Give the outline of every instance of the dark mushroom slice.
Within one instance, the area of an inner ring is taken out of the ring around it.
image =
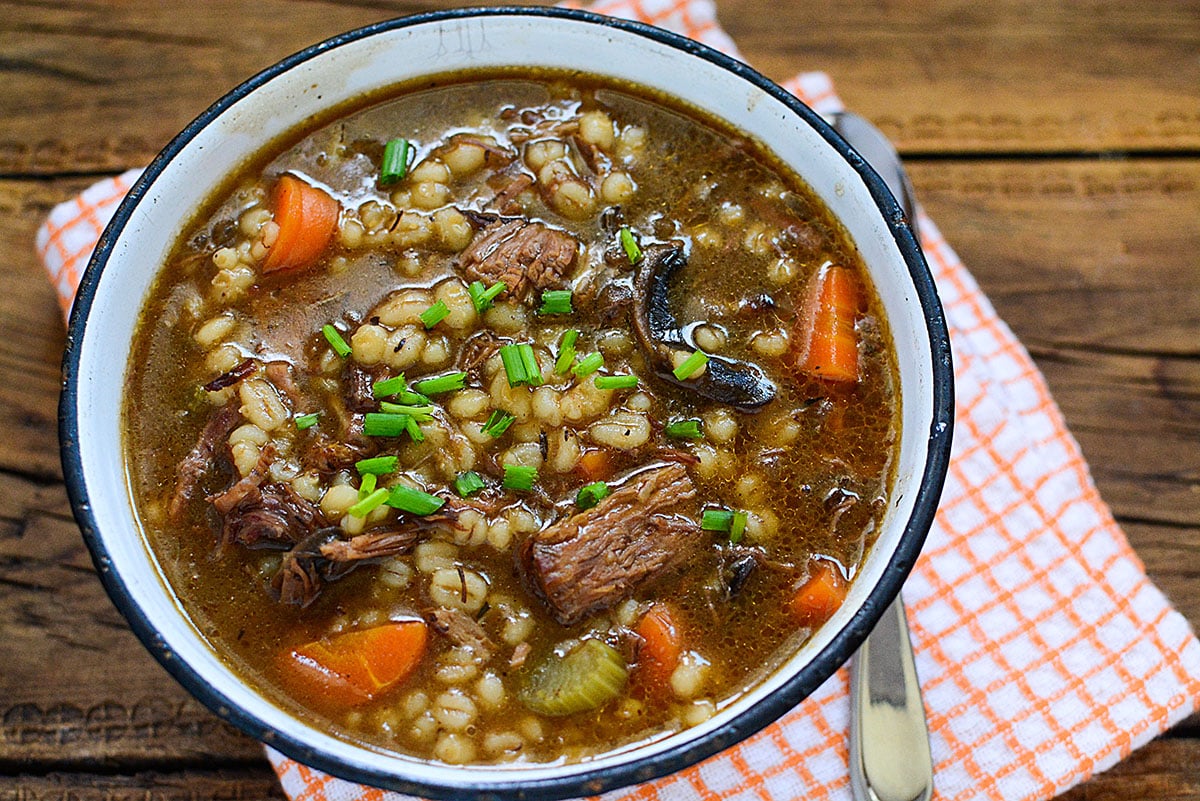
[[[675,377],[672,354],[677,351],[690,351],[682,331],[669,307],[668,288],[671,276],[686,265],[686,258],[680,245],[655,244],[645,247],[635,275],[635,291],[638,301],[633,308],[633,329],[639,345],[657,376],[668,383],[693,391],[706,398],[745,411],[755,411],[775,398],[777,390],[760,367],[750,362],[709,355],[705,372],[697,378],[682,380]]]

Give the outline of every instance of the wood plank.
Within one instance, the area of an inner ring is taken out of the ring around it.
[[[848,103],[880,124],[908,153],[1200,150],[1200,65],[1193,56],[1200,47],[1200,0],[1157,0],[1125,5],[1095,0],[1072,4],[1037,4],[1013,0],[984,4],[947,0],[923,4],[887,3],[883,14],[874,0],[824,0],[812,3],[779,3],[772,0],[721,0],[718,13],[749,61],[777,80],[811,68],[830,71]],[[42,174],[121,169],[144,164],[179,130],[225,91],[289,53],[345,30],[398,15],[448,5],[416,0],[377,3],[329,2],[141,0],[118,4],[84,0],[68,4],[6,2],[0,2],[0,69],[10,90],[0,95],[0,174]],[[1131,45],[1140,57],[1128,58]]]
[[[0,801],[208,801],[231,801],[285,798],[272,770],[264,758],[260,763],[252,766],[170,772],[164,769],[121,775],[86,773],[53,773],[45,775],[0,776]]]

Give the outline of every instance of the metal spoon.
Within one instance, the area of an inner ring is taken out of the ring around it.
[[[850,768],[852,795],[858,801],[929,801],[933,791],[933,774],[927,724],[902,597],[897,595],[850,663],[851,726],[850,731]],[[911,184],[891,143],[878,129],[861,117],[846,111],[831,116],[831,125],[879,173],[899,203],[916,235],[917,224]]]

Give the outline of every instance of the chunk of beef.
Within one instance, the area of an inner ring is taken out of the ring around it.
[[[271,361],[265,366],[264,373],[269,381],[292,402],[293,406],[300,407],[308,402],[304,394],[294,380],[292,364],[285,361]]]
[[[484,225],[460,257],[459,266],[469,281],[478,280],[490,285],[503,280],[507,288],[502,296],[524,301],[533,290],[542,290],[559,285],[575,264],[579,249],[579,242],[569,234],[541,223],[519,218],[502,218],[495,215],[473,213],[468,216],[477,224]]]
[[[310,537],[324,520],[318,507],[295,493],[289,484],[276,482],[257,487],[223,517],[222,544],[236,543],[248,548],[287,548]]]
[[[444,607],[426,610],[423,616],[434,630],[448,639],[454,645],[467,647],[473,650],[476,656],[486,661],[495,653],[496,647],[483,628],[474,618],[460,610]]]
[[[228,444],[228,437],[239,424],[242,418],[239,410],[240,402],[236,399],[228,402],[210,417],[193,448],[178,466],[175,490],[168,506],[169,519],[177,520],[192,497],[200,481],[215,465],[216,458]]]
[[[374,450],[356,443],[338,441],[321,432],[317,432],[312,436],[303,452],[302,461],[306,468],[313,469],[323,474],[328,474],[352,467],[358,461],[369,456]]]
[[[303,607],[311,605],[319,595],[328,576],[328,565],[320,551],[321,545],[333,538],[340,529],[336,528],[324,528],[312,533],[286,553],[272,582],[272,586],[282,603]]]
[[[372,375],[352,360],[349,360],[343,370],[342,374],[343,398],[346,407],[349,411],[363,413],[377,410],[378,404],[373,394],[373,386],[374,380]]]
[[[636,591],[686,561],[702,543],[697,523],[687,516],[672,512],[695,497],[696,490],[685,468],[676,462],[638,474],[592,509],[573,515],[526,539],[517,550],[518,571],[527,588],[546,603],[553,617],[562,625],[572,625],[597,612],[605,610],[632,596]]]

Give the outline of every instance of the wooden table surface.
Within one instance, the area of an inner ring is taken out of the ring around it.
[[[776,80],[810,68],[830,71],[847,105],[877,122],[906,156],[919,197],[1041,368],[1107,499],[1151,576],[1195,627],[1200,623],[1200,123],[1200,1],[1146,0],[1137,3],[937,0],[719,0],[719,17],[751,63]],[[283,56],[340,31],[436,5],[402,0],[215,1],[0,0],[0,452],[0,799],[144,797],[205,799],[280,795],[259,745],[223,724],[178,687],[138,643],[104,594],[70,514],[57,453],[56,410],[64,329],[55,297],[33,253],[34,230],[52,207],[97,179],[147,162],[170,137],[223,92]],[[1200,799],[1200,717],[1193,716],[1113,769],[1065,795],[1072,799]]]

